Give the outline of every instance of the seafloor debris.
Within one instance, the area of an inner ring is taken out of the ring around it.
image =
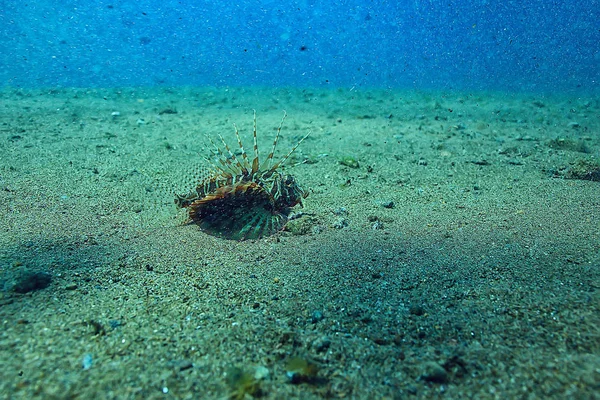
[[[600,181],[600,162],[584,159],[580,159],[567,169],[565,177],[569,179],[576,179],[596,181]]]
[[[568,138],[556,138],[548,142],[548,147],[557,150],[564,150],[585,153],[590,153],[591,151],[587,144],[582,140],[576,140]]]
[[[356,169],[360,167],[359,163],[354,157],[349,155],[344,155],[346,156],[341,157],[339,161],[341,165]]]
[[[562,177],[568,179],[590,180],[591,181],[600,182],[600,162],[588,159],[579,159],[567,167],[560,168],[559,170],[552,170],[551,173],[556,177]]]
[[[241,400],[250,396],[250,398],[259,397],[262,393],[260,385],[260,379],[255,373],[254,375],[240,368],[232,367],[226,372],[227,383],[231,390],[230,399]]]
[[[41,271],[35,271],[25,268],[21,268],[13,272],[12,276],[8,280],[5,285],[6,288],[17,293],[21,293],[21,294],[43,289],[49,286],[52,280],[51,274]]]
[[[210,171],[207,176],[199,178],[196,187],[185,195],[176,195],[175,202],[177,206],[188,210],[189,222],[199,225],[202,230],[212,235],[235,240],[256,239],[270,235],[282,229],[288,221],[293,207],[302,203],[302,199],[308,197],[308,192],[302,189],[292,175],[284,175],[278,170],[309,134],[305,135],[286,155],[277,162],[273,163],[273,159],[282,126],[287,114],[283,116],[270,152],[262,164],[259,160],[259,151],[257,142],[256,113],[254,113],[254,158],[250,160],[244,149],[237,127],[234,125],[241,157],[235,156],[220,134],[221,148],[208,138],[214,148],[211,152]]]
[[[318,368],[315,364],[304,358],[296,356],[289,359],[286,363],[286,375],[291,383],[295,384],[302,383],[315,383],[317,380]]]

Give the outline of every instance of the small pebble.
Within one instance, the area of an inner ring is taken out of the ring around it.
[[[324,317],[322,312],[317,310],[314,310],[311,316],[311,321],[313,324],[323,320]]]
[[[84,370],[88,370],[92,367],[93,361],[92,355],[88,353],[89,354],[85,354],[82,361],[82,367]]]
[[[345,207],[340,207],[335,210],[334,209],[334,214],[339,216],[346,215],[349,213]]]
[[[421,375],[421,379],[431,382],[436,383],[445,383],[448,378],[447,372],[442,366],[435,362],[428,362],[423,364],[422,369],[423,367],[423,374]]]
[[[267,368],[263,366],[258,366],[255,371],[254,378],[256,380],[262,380],[268,378],[268,377],[270,373],[268,369],[269,368]]]
[[[384,229],[383,224],[381,222],[377,221],[378,222],[373,223],[371,227],[373,231],[374,230],[377,230]]]
[[[191,361],[185,360],[180,360],[176,362],[176,368],[180,371],[184,371],[193,368],[193,364]]]
[[[409,309],[410,314],[416,315],[417,316],[421,316],[425,314],[425,312],[424,308],[418,305],[414,306],[411,306]]]
[[[330,346],[331,344],[331,340],[327,337],[325,336],[318,339],[313,342],[313,346],[317,353],[321,353],[326,351]]]
[[[310,362],[306,359],[299,357],[291,357],[286,364],[286,375],[289,380],[291,384],[298,384],[306,382],[312,382],[316,378],[318,371],[318,367],[314,364]]]
[[[412,395],[416,395],[418,392],[418,388],[414,385],[410,385],[406,387],[406,391],[410,394]]]
[[[544,108],[545,106],[545,105],[542,101],[536,100],[532,102],[532,104],[539,108]]]
[[[123,326],[122,325],[121,321],[117,320],[109,320],[109,325],[113,330],[121,326]]]
[[[12,286],[12,290],[18,293],[27,293],[32,291],[44,289],[50,285],[52,277],[49,273],[32,271],[25,269],[21,269],[18,273],[15,279],[15,282]]]
[[[339,161],[342,165],[355,169],[359,168],[359,163],[354,157],[350,156],[343,156]]]
[[[380,205],[385,208],[391,209],[395,207],[395,203],[393,201],[389,200],[382,200],[378,201],[379,204]]]
[[[344,218],[338,218],[338,219],[333,225],[334,228],[337,229],[343,229],[343,228],[348,226],[348,220]]]

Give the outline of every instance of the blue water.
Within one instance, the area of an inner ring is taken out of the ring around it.
[[[0,4],[0,87],[217,85],[364,87],[552,92],[597,92],[600,87],[600,2],[596,0],[455,1],[451,0],[371,1],[221,1],[43,1],[3,0]]]

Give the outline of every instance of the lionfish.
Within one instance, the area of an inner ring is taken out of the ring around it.
[[[222,144],[221,148],[208,138],[212,146],[209,174],[199,180],[195,189],[184,195],[175,195],[175,204],[181,208],[187,208],[189,219],[187,224],[197,224],[202,230],[211,235],[234,240],[257,239],[271,235],[283,229],[290,217],[292,208],[298,205],[302,206],[302,200],[308,196],[308,192],[302,189],[292,175],[284,175],[278,170],[311,132],[306,135],[283,157],[273,164],[273,160],[284,121],[287,115],[285,111],[279,126],[270,152],[264,162],[260,163],[257,136],[256,111],[254,111],[253,126],[254,156],[251,162],[244,148],[237,126],[233,124],[241,156],[236,156],[220,134],[218,136]]]

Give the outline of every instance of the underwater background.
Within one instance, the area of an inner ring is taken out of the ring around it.
[[[104,1],[20,2],[4,0],[0,11],[1,85],[14,87],[59,86],[96,87],[174,85],[255,85],[274,86],[441,89],[586,92],[599,90],[600,4],[595,0],[559,1],[530,0],[526,1],[370,1],[351,0],[330,2],[302,1],[197,2],[193,1]]]
[[[382,1],[0,1],[0,399],[572,399],[600,399],[600,5],[598,1]],[[231,190],[215,177],[219,170],[241,175],[245,161],[248,169],[276,165],[220,203],[219,193]]]

